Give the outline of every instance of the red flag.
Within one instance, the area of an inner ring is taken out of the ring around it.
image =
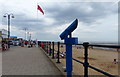
[[[39,12],[42,12],[44,16],[44,13],[40,6],[38,5],[37,9],[41,11]]]

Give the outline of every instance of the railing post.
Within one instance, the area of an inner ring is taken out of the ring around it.
[[[48,53],[48,41],[46,47],[47,45],[47,55]]]
[[[83,44],[84,48],[84,65],[83,63],[84,67],[84,77],[88,77],[88,64],[89,66],[88,59],[88,46],[89,48],[88,44],[90,44],[88,42],[84,42]]]
[[[38,47],[41,47],[40,43],[42,42],[40,41],[38,41]]]
[[[44,45],[45,45],[43,41],[42,40],[43,45],[42,47],[41,45],[42,49],[44,49]]]
[[[54,42],[52,42],[52,59],[54,59]]]
[[[51,56],[51,42],[49,42],[49,56]]]
[[[45,42],[41,42],[43,43],[43,48],[45,52]]]
[[[41,47],[41,41],[38,43],[39,47]]]
[[[58,47],[57,58],[57,62],[55,63],[60,63],[59,59],[60,47],[60,42],[58,42]]]
[[[43,49],[46,51],[45,45],[47,44],[45,42],[41,42],[43,43]]]
[[[45,48],[45,52],[47,52],[47,42],[46,40],[44,47]]]

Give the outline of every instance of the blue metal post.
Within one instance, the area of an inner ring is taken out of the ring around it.
[[[67,77],[72,77],[72,45],[71,41],[67,41],[69,40],[70,37],[71,38],[72,35],[70,33],[69,39],[68,37],[66,37],[65,41],[66,39],[66,65]]]
[[[69,27],[64,30],[66,31],[63,31],[60,35],[60,37],[63,41],[63,38],[66,45],[66,67],[67,77],[72,77],[72,45],[74,44],[78,44],[78,39],[77,38],[73,38],[72,36],[72,32],[77,28],[78,20],[76,19]],[[68,38],[68,36],[69,36],[69,37]]]
[[[67,77],[72,77],[72,44],[70,45],[71,44],[66,44],[66,65]]]

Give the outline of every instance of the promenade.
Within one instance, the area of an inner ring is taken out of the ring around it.
[[[37,47],[28,48],[26,47],[11,47],[9,51],[6,51],[2,53],[2,75],[62,75],[61,73],[54,65],[44,53],[44,52]]]

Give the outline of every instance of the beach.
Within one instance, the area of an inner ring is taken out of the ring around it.
[[[113,63],[114,59],[117,59],[118,61],[118,51],[101,49],[98,49],[94,48],[96,49],[92,48],[94,49],[89,48],[88,51],[88,57],[89,65],[91,65],[104,71],[109,73],[113,75],[118,75],[118,63],[114,64],[116,63]],[[72,54],[73,58],[74,58],[83,62],[84,62],[84,49],[79,47],[78,49],[77,46],[73,46],[72,48],[73,52],[72,50],[73,56]],[[73,73],[76,75],[84,75],[84,69],[83,65],[77,62],[73,61]],[[89,75],[104,75],[98,72],[93,70],[94,69],[89,68]],[[66,63],[65,60],[66,62],[65,58],[61,58],[60,61],[62,65],[63,63],[63,67],[64,67]],[[64,44],[62,48],[60,45],[60,52],[65,52],[65,46]],[[57,52],[57,45],[55,45],[55,49]]]

